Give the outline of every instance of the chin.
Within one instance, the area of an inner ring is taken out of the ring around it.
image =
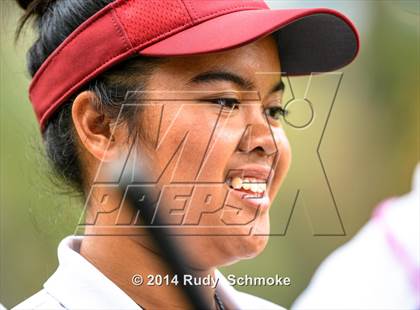
[[[248,259],[253,258],[259,255],[265,248],[268,242],[269,236],[267,235],[256,235],[252,236],[247,236],[245,240],[242,241],[241,251],[241,255],[243,259]]]
[[[210,231],[208,235],[183,235],[178,237],[179,241],[184,243],[187,254],[191,257],[194,268],[203,270],[214,267],[230,265],[245,259],[251,259],[259,255],[265,248],[268,242],[270,230],[270,226],[268,212],[264,212],[253,223],[239,228],[237,227],[226,230],[223,230],[223,235],[212,235],[214,228]]]
[[[268,242],[268,236],[245,236],[247,237],[235,236],[236,240],[230,242],[232,237],[229,237],[225,242],[224,255],[225,259],[219,262],[218,266],[226,266],[231,265],[238,262],[242,260],[255,258],[257,256],[264,250]],[[232,245],[227,249],[227,243]]]
[[[250,259],[254,258],[264,251],[269,239],[269,224],[267,223],[264,225],[260,226],[260,228],[254,230],[252,235],[232,235],[219,240],[219,250],[223,251],[225,260],[221,265],[230,265],[244,259]]]

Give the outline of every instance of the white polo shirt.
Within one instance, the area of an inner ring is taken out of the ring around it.
[[[103,274],[92,264],[79,254],[80,247],[83,237],[68,236],[61,241],[58,248],[58,255],[59,265],[57,270],[44,284],[43,289],[25,301],[14,307],[13,309],[98,309],[141,309],[128,295]],[[238,291],[231,286],[226,279],[220,272],[216,270],[216,276],[219,280],[218,287],[218,291],[221,296],[228,299],[235,309],[284,309],[273,303],[255,296]]]

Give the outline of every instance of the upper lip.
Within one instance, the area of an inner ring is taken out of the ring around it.
[[[248,164],[246,165],[245,165],[229,169],[228,173],[227,174],[226,181],[233,178],[238,177],[244,178],[248,177],[249,178],[253,178],[261,180],[263,180],[268,184],[274,173],[274,170],[270,166],[255,164]]]

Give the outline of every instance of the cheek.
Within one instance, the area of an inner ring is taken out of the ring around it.
[[[207,177],[207,181],[212,182],[221,175],[220,171],[227,159],[226,152],[226,145],[230,143],[224,139],[217,139],[217,130],[218,110],[198,104],[174,104],[168,103],[160,107],[161,113],[145,113],[143,117],[148,123],[153,122],[146,129],[153,128],[155,132],[148,132],[143,136],[155,138],[149,140],[149,152],[150,161],[155,164],[154,170],[159,176],[163,177],[162,181],[169,182],[196,182],[201,179]]]
[[[201,169],[197,179],[200,182],[218,182],[225,183],[225,178],[228,172],[227,169],[234,153],[236,152],[239,142],[243,133],[242,122],[235,118],[226,116],[221,116],[217,121],[210,124],[209,129],[211,126],[212,134],[210,140],[205,142],[209,144],[204,158],[203,159]]]

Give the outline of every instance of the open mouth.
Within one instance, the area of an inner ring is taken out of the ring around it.
[[[229,187],[244,194],[243,198],[260,198],[264,196],[267,189],[267,184],[266,180],[253,177],[246,177],[248,176],[241,177],[238,176],[227,179],[227,183]]]
[[[238,203],[238,198],[240,202],[247,206],[256,208],[260,210],[268,209],[271,204],[269,193],[270,184],[274,174],[274,170],[268,165],[254,164],[247,164],[229,170],[226,176],[225,183],[229,190],[233,197],[232,203]]]

